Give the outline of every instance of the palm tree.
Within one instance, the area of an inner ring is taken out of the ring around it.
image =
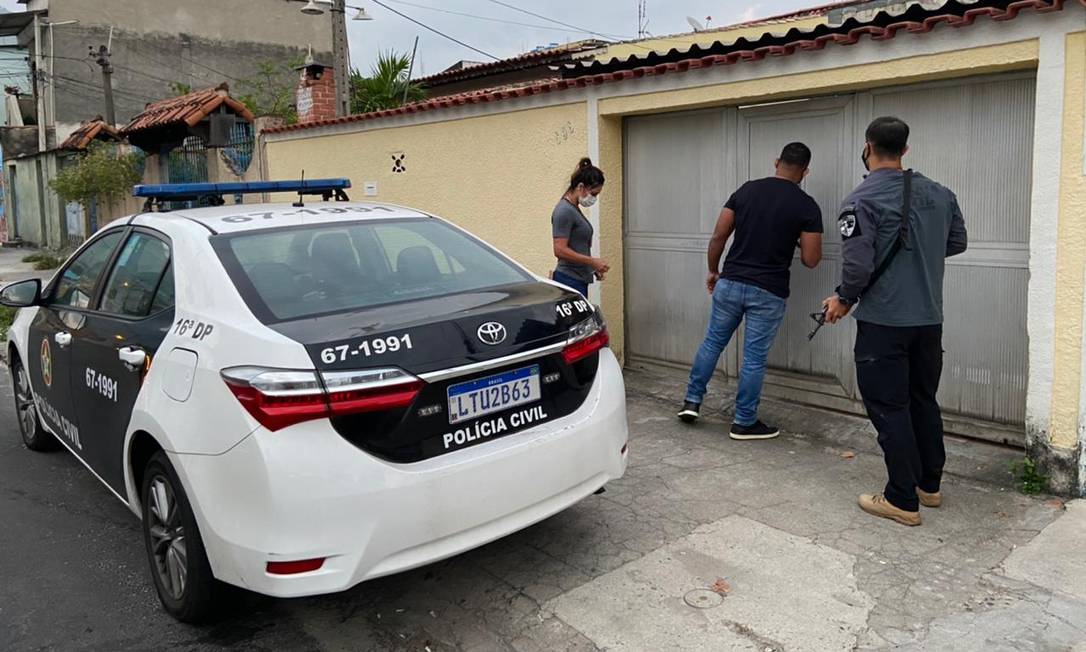
[[[408,103],[424,99],[426,91],[409,80],[410,57],[391,50],[385,53],[380,53],[368,77],[364,76],[357,70],[351,71],[351,113],[360,113],[397,108],[404,103],[405,89]]]

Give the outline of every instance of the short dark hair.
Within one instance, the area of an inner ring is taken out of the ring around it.
[[[605,177],[603,171],[594,165],[592,161],[589,157],[584,157],[579,162],[571,176],[570,183],[568,190],[573,191],[577,186],[582,184],[589,189],[601,186],[605,183]]]
[[[784,147],[779,158],[781,162],[787,165],[802,169],[808,168],[812,157],[812,153],[809,147],[801,142],[792,142]]]
[[[866,141],[871,144],[875,154],[884,158],[897,158],[903,155],[907,147],[910,130],[909,126],[899,118],[891,116],[883,116],[875,119],[868,127],[865,133]]]

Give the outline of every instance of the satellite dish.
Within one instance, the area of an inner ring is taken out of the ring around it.
[[[693,16],[688,16],[686,19],[689,24],[695,32],[700,32],[705,30],[704,25],[697,20]]]

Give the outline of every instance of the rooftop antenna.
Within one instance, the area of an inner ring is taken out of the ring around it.
[[[293,207],[300,208],[304,208],[303,194],[300,189],[298,195],[298,200],[292,204]],[[304,188],[305,177],[305,173],[304,168],[301,172],[301,184]]]
[[[706,30],[705,26],[700,22],[691,16],[687,16],[686,21],[687,19],[688,24],[693,28],[694,32],[701,32]]]
[[[643,40],[648,34],[647,27],[648,23],[647,10],[647,0],[639,0],[638,9],[638,37]]]

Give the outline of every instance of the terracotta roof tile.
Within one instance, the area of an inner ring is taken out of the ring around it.
[[[60,144],[58,150],[85,150],[93,140],[98,139],[119,141],[123,139],[117,128],[106,123],[100,115],[92,119],[82,121],[79,127]]]
[[[893,16],[883,11],[866,24],[851,18],[839,27],[820,26],[806,31],[793,29],[783,36],[766,35],[754,41],[740,39],[730,44],[717,43],[709,48],[694,47],[682,52],[674,50],[664,55],[655,54],[587,65],[580,69],[585,73],[573,78],[547,80],[525,86],[505,87],[434,98],[392,109],[267,129],[264,133],[281,133],[378,119],[441,109],[467,104],[484,103],[646,77],[761,60],[769,56],[788,56],[800,51],[819,51],[831,44],[846,46],[857,44],[865,34],[875,41],[889,40],[902,33],[926,34],[942,24],[958,28],[966,27],[985,17],[998,21],[1013,20],[1025,11],[1044,13],[1062,10],[1067,0],[948,0],[941,7],[929,10],[916,5],[905,15]],[[1086,0],[1078,0],[1078,4],[1086,8]]]
[[[143,112],[138,115],[119,131],[126,134],[184,123],[189,127],[197,125],[224,103],[246,121],[251,122],[255,119],[253,115],[243,103],[229,96],[228,87],[224,84],[218,87],[199,90],[185,95],[148,104]]]
[[[491,62],[487,62],[445,71],[414,80],[425,88],[470,79],[508,72],[554,63],[568,62],[577,54],[598,49],[606,45],[606,41],[592,40],[585,40],[524,54],[509,58]]]

